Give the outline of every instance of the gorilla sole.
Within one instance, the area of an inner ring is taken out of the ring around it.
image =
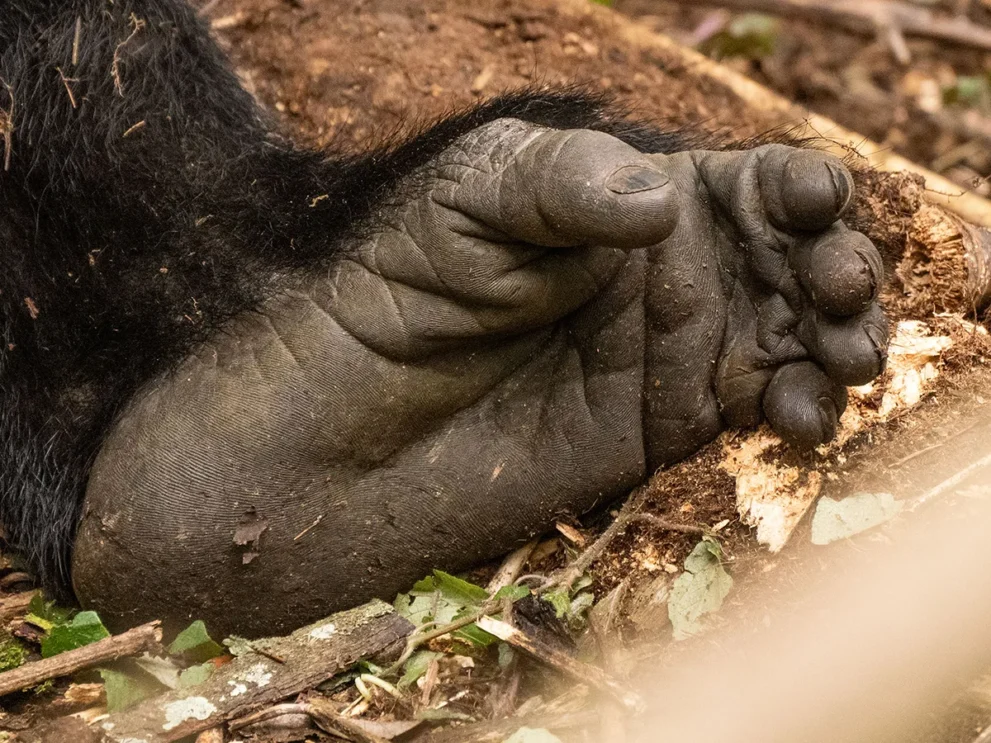
[[[366,156],[301,151],[274,134],[191,12],[179,1],[13,0],[13,23],[0,28],[0,70],[15,141],[9,170],[0,174],[0,301],[4,347],[0,361],[0,440],[7,455],[0,478],[0,517],[12,546],[31,558],[38,573],[114,623],[201,618],[220,631],[275,633],[376,596],[389,597],[435,567],[457,570],[499,554],[544,529],[562,512],[582,512],[623,494],[657,467],[680,460],[731,426],[751,426],[765,418],[790,443],[807,449],[831,438],[846,401],[844,385],[868,382],[883,369],[887,325],[876,302],[882,263],[871,242],[839,221],[852,195],[852,179],[837,159],[775,144],[744,151],[707,151],[615,114],[594,97],[571,93],[517,93],[444,121],[414,138]],[[72,97],[59,75],[76,56]]]

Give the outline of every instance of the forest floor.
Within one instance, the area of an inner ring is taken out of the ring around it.
[[[628,22],[607,10],[574,0],[206,0],[202,8],[245,84],[272,113],[287,136],[307,145],[348,149],[370,147],[446,113],[512,88],[580,83],[612,93],[636,115],[679,129],[700,130],[740,140],[796,125],[780,112],[755,110],[722,85],[687,72],[679,56],[631,40]],[[741,15],[656,0],[616,0],[615,9],[692,45],[731,55],[721,60],[792,99],[984,195],[991,192],[984,178],[991,170],[991,59],[983,52],[910,38],[911,63],[902,65],[878,39],[797,21],[770,22],[747,17],[742,31],[732,25]],[[990,344],[976,327],[926,315],[931,335],[952,339],[952,349],[926,358],[938,373],[912,406],[853,432],[843,446],[801,459],[772,444],[756,458],[776,466],[775,474],[814,469],[827,496],[863,491],[909,498],[936,486],[989,453],[986,403],[991,402]],[[737,478],[723,465],[737,442],[727,436],[686,464],[660,474],[637,496],[640,510],[671,522],[713,528],[736,584],[724,608],[709,623],[766,623],[767,607],[747,604],[751,586],[788,588],[799,573],[794,564],[865,546],[843,542],[811,553],[809,518],[802,521],[785,551],[771,555],[737,513]],[[591,570],[595,600],[621,595],[621,609],[608,622],[631,640],[651,639],[636,652],[641,658],[658,656],[672,641],[667,611],[655,598],[668,595],[699,535],[664,531],[646,523],[634,523],[608,545]],[[416,701],[391,706],[375,693],[370,715],[400,716],[438,705],[478,720],[493,714],[492,690],[506,682],[446,661],[435,688]],[[590,545],[614,516],[607,512],[561,520],[556,535],[539,546],[525,572],[548,573]],[[964,693],[951,710],[934,710],[931,727],[920,731],[918,740],[969,743],[991,720],[991,710]],[[0,716],[0,730],[23,731],[45,717],[83,706],[64,703],[65,683],[11,698]],[[905,237],[885,235],[862,204],[853,222],[880,243],[890,267],[901,257]],[[568,687],[545,674],[532,674],[512,688],[520,703],[540,685],[543,695]],[[323,732],[308,727],[304,734],[268,730],[257,733],[259,742],[327,738]],[[880,390],[859,401],[860,417],[874,417],[881,404]],[[969,495],[951,487],[944,502],[966,514]],[[0,597],[28,587],[22,577],[0,585]],[[891,302],[896,320],[918,321],[918,309],[902,310]],[[483,586],[495,565],[470,577]],[[342,704],[356,701],[353,688],[336,698]],[[986,23],[985,11],[975,2],[974,22]]]

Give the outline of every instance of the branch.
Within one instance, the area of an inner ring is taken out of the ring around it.
[[[578,682],[590,685],[610,695],[628,710],[639,713],[645,709],[645,703],[639,695],[624,687],[599,668],[576,660],[568,655],[550,647],[504,622],[486,616],[477,621],[478,627],[505,642]]]
[[[82,670],[139,653],[161,651],[161,632],[160,623],[156,621],[137,627],[122,634],[106,638],[97,642],[42,660],[34,662],[0,674],[0,696],[20,691],[50,679],[67,676]]]
[[[964,16],[943,16],[928,9],[893,0],[834,0],[828,3],[817,0],[705,0],[701,4],[747,11],[757,11],[784,17],[838,26],[855,33],[876,35],[879,30],[892,29],[905,35],[938,40],[991,52],[991,31],[974,24]],[[700,4],[697,0],[674,0],[679,3],[694,6]]]
[[[779,116],[786,122],[805,122],[807,131],[823,141],[824,148],[843,158],[855,154],[863,158],[869,166],[886,172],[907,172],[920,175],[925,181],[927,199],[975,225],[991,227],[991,202],[971,191],[966,191],[946,178],[903,157],[826,117],[811,112],[739,73],[642,25],[617,17],[617,13],[602,8],[591,11],[607,14],[617,33],[639,48],[651,50],[672,59],[686,75],[726,88],[741,99],[750,108]],[[713,0],[713,4],[743,3],[751,0]],[[568,0],[569,4],[578,4],[582,0]],[[773,0],[753,0],[754,4]],[[686,4],[691,0],[677,0]]]

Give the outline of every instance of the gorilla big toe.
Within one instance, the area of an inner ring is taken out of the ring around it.
[[[2,327],[8,350],[0,363],[1,442],[17,463],[0,474],[0,515],[12,540],[55,585],[71,544],[71,583],[79,600],[111,623],[202,618],[219,631],[275,633],[376,596],[389,597],[432,569],[462,570],[542,531],[562,512],[580,513],[623,494],[657,468],[689,455],[729,426],[750,426],[766,419],[787,442],[806,450],[832,438],[846,402],[845,385],[866,383],[883,369],[887,325],[876,303],[882,264],[871,242],[839,221],[852,196],[852,178],[832,156],[775,144],[744,151],[685,151],[667,134],[617,118],[588,96],[524,93],[497,100],[364,160],[302,152],[272,137],[192,15],[178,2],[121,1],[110,11],[88,0],[93,79],[80,69],[89,119],[141,117],[145,135],[118,147],[93,137],[84,163],[37,156],[4,176]],[[39,56],[60,58],[77,16],[40,0],[43,43],[26,49],[0,34],[0,78],[30,82]],[[74,114],[45,99],[18,108],[29,142],[52,142],[44,127]],[[133,70],[116,53],[130,13],[157,17]],[[127,98],[101,76],[110,57],[125,77],[141,75],[147,99]],[[220,98],[206,101],[183,87],[198,74]],[[37,254],[27,226],[37,216],[49,252]],[[118,178],[96,192],[90,179],[108,171]],[[91,136],[86,120],[62,122]]]

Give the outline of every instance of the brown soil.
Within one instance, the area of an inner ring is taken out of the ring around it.
[[[209,8],[216,32],[231,54],[247,86],[274,111],[291,134],[314,144],[365,145],[384,135],[508,89],[579,82],[617,94],[636,113],[678,127],[703,125],[710,130],[730,130],[740,139],[764,132],[782,123],[769,117],[740,118],[745,108],[734,96],[716,85],[701,89],[696,81],[677,72],[678,61],[633,48],[617,29],[615,15],[582,0],[488,0],[466,3],[455,0],[354,0],[333,3],[328,0],[220,0]]]

